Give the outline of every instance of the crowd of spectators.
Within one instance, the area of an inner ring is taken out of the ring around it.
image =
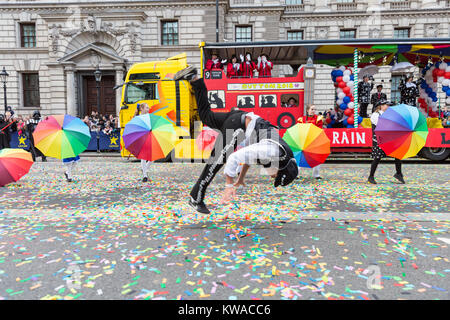
[[[38,111],[35,111],[33,114],[27,115],[16,114],[9,105],[4,113],[0,113],[0,149],[6,148],[10,147],[11,135],[17,132],[19,136],[25,135],[30,138],[33,130],[37,123],[42,120]],[[82,120],[89,127],[91,131],[102,132],[107,135],[110,135],[120,130],[118,126],[120,117],[111,115],[102,115],[95,111],[93,111],[90,116],[85,116]]]
[[[91,131],[104,132],[107,136],[113,133],[119,129],[118,124],[120,119],[116,116],[110,115],[101,115],[96,111],[92,111],[91,115],[87,115],[83,118],[83,122],[89,127]]]

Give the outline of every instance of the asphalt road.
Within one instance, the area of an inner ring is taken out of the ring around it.
[[[302,170],[302,177],[287,188],[273,188],[269,178],[252,169],[244,189],[239,190],[237,201],[225,206],[218,204],[225,180],[220,172],[209,189],[206,201],[213,213],[208,216],[194,213],[187,203],[187,196],[202,168],[202,164],[153,164],[150,171],[151,182],[140,183],[140,164],[109,158],[85,158],[79,163],[73,184],[65,182],[60,162],[35,163],[29,174],[17,183],[0,189],[0,299],[286,299],[449,299],[450,189],[450,167],[446,165],[426,164],[406,164],[403,168],[407,185],[395,184],[393,164],[381,164],[376,175],[378,185],[367,185],[368,164],[326,164],[322,166],[322,181],[312,179],[310,170]]]

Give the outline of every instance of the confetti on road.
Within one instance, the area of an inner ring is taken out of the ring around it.
[[[359,300],[433,297],[447,299],[449,291],[449,260],[448,253],[450,218],[449,206],[450,176],[445,166],[405,165],[406,185],[394,184],[392,165],[380,165],[375,186],[366,184],[368,165],[323,165],[323,181],[316,181],[303,169],[304,177],[287,188],[274,188],[268,178],[250,170],[247,187],[238,191],[238,200],[222,207],[219,202],[224,180],[220,173],[210,187],[206,201],[213,213],[207,216],[193,212],[187,204],[187,196],[203,166],[196,164],[152,164],[150,172],[151,182],[141,183],[139,173],[140,164],[115,159],[99,161],[83,158],[75,173],[75,183],[64,182],[61,163],[55,161],[34,164],[29,174],[17,183],[1,189],[0,204],[0,299],[228,299],[346,299]]]

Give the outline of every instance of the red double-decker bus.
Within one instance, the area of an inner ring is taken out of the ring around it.
[[[294,125],[297,119],[304,114],[304,89],[303,72],[299,71],[296,77],[268,78],[228,78],[223,70],[218,69],[204,70],[204,75],[205,83],[208,89],[209,99],[211,106],[215,112],[228,112],[235,107],[249,112],[253,112],[279,127],[282,134],[288,128]],[[297,102],[291,106],[288,102],[293,99]]]
[[[314,82],[315,72],[315,66],[307,63],[309,58],[311,63],[321,55],[315,51],[320,47],[322,52],[330,52],[337,51],[338,47],[361,48],[368,50],[374,46],[389,47],[389,53],[393,53],[393,48],[397,48],[405,55],[423,49],[427,56],[421,53],[422,61],[427,58],[437,60],[450,58],[442,54],[442,50],[450,51],[450,39],[351,39],[347,40],[278,41],[268,42],[230,43],[200,43],[202,73],[209,92],[209,100],[215,112],[227,112],[234,108],[238,108],[261,116],[280,128],[280,134],[284,133],[286,129],[294,125],[299,117],[305,115],[307,102],[313,104],[313,95],[321,94],[310,89],[308,83]],[[203,70],[206,60],[210,58],[213,51],[217,52],[221,58],[230,58],[233,54],[239,57],[249,51],[253,57],[257,57],[263,53],[267,54],[274,65],[291,65],[294,75],[285,77],[278,77],[228,78],[224,70]],[[370,153],[372,145],[372,128],[360,126],[356,128],[324,128],[326,133],[330,139],[332,153]],[[444,160],[450,157],[450,128],[429,128],[429,133],[425,146],[418,155],[433,160]],[[296,102],[294,107],[289,107],[288,102],[290,98],[294,98]],[[334,108],[333,104],[325,109]],[[337,66],[343,61],[336,61]],[[330,87],[334,84],[330,81]]]

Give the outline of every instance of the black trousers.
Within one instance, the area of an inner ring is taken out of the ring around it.
[[[360,111],[359,113],[361,117],[366,118],[368,117],[367,112],[367,110],[369,103],[361,103],[360,106]]]
[[[207,93],[207,89],[202,78],[191,83],[194,90],[195,97],[197,102],[198,112],[202,123],[213,129],[218,129],[221,133],[217,138],[210,157],[198,180],[192,189],[190,195],[197,204],[203,202],[207,188],[217,173],[222,167],[231,153],[233,153],[238,144],[244,140],[245,136],[245,112],[241,111],[233,111],[225,113],[216,113],[212,112],[208,99]]]
[[[374,177],[375,173],[379,163],[381,160],[381,158],[374,158],[371,164],[370,175],[370,177]],[[401,164],[401,160],[394,158],[395,162],[396,173],[400,175],[402,175]]]

